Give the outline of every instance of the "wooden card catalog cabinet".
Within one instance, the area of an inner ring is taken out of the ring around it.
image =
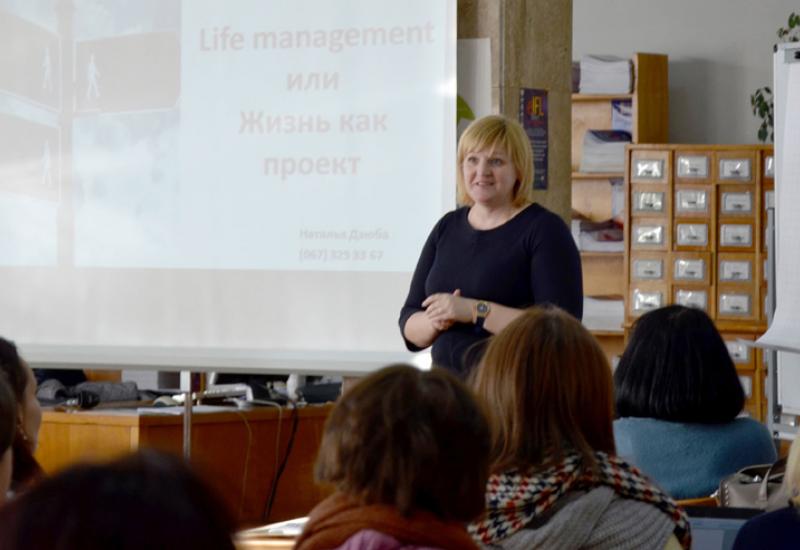
[[[666,254],[658,253],[635,252],[630,255],[630,276],[632,281],[660,281],[662,282],[666,281],[666,268],[665,264],[668,257]]]
[[[674,217],[710,218],[711,208],[713,197],[713,187],[704,187],[684,185],[676,186],[675,190],[674,209]]]
[[[720,185],[718,189],[719,200],[718,213],[720,217],[754,217],[755,213],[755,186],[748,186],[744,189],[735,187],[728,185]]]
[[[675,230],[675,250],[708,250],[710,245],[710,230],[708,221],[696,221],[680,220],[674,224]]]
[[[660,308],[667,305],[667,285],[655,283],[642,283],[632,287],[626,304],[627,313],[629,318],[633,318],[638,317],[643,314]]]
[[[712,168],[713,160],[713,152],[709,150],[698,150],[693,148],[684,150],[679,148],[674,151],[675,165],[674,185],[680,185],[684,184],[691,185],[709,185],[713,183],[713,172]]]
[[[725,335],[723,338],[732,360],[737,369],[748,370],[755,368],[754,351],[750,346],[740,341],[740,337],[732,335]]]
[[[721,251],[743,251],[747,250],[754,251],[754,240],[755,236],[754,225],[752,221],[733,222],[721,221],[719,225],[719,238],[718,249]]]
[[[697,287],[685,285],[673,285],[673,303],[688,307],[692,307],[704,310],[711,316],[713,316],[712,300],[711,289],[707,287]]]
[[[720,320],[742,320],[753,321],[758,318],[760,305],[755,292],[755,286],[748,287],[723,285],[718,287],[717,308],[717,318]]]
[[[656,184],[667,186],[670,184],[672,178],[670,161],[671,155],[669,151],[645,150],[647,151],[633,151],[631,158],[629,179],[631,183]]]
[[[754,184],[756,180],[756,172],[755,167],[759,165],[755,161],[757,152],[753,150],[729,150],[716,152],[714,156],[715,160],[715,183],[731,183]]]
[[[774,162],[772,146],[726,145],[637,144],[627,147],[625,183],[626,209],[626,324],[628,328],[642,314],[665,305],[681,304],[706,310],[724,336],[748,397],[747,413],[763,419],[763,367],[760,363],[760,353],[737,342],[739,338],[754,340],[765,330],[766,277],[764,273],[767,209],[774,204]]]
[[[657,218],[655,219],[635,219],[632,223],[631,236],[631,246],[633,249],[658,250],[667,251],[670,247],[669,223],[667,218]]]
[[[652,186],[645,186],[640,184],[634,186],[634,190],[632,194],[632,215],[666,215],[667,211],[668,193],[664,190],[658,190],[652,189]]]
[[[717,284],[734,283],[752,283],[756,280],[755,261],[755,255],[750,254],[718,253]]]
[[[761,410],[765,401],[763,390],[763,370],[758,360],[760,353],[745,342],[754,340],[753,334],[735,333],[723,333],[722,335],[731,358],[738,373],[746,399],[745,408],[746,412],[754,418],[761,419]]]
[[[707,152],[676,151],[676,171],[675,184],[688,183],[711,183],[711,154]]]
[[[774,184],[774,157],[772,154],[765,154],[763,157],[764,159],[762,177],[762,183],[766,184],[768,180],[773,180],[769,182]]]
[[[711,253],[705,253],[673,252],[671,256],[672,270],[672,280],[683,284],[690,283],[710,286],[711,282],[710,274],[712,267],[710,264],[711,258]]]
[[[761,217],[761,226],[766,231],[767,223],[767,209],[775,207],[774,186],[774,158],[772,154],[764,156],[761,181],[762,198]],[[767,238],[762,238],[762,251],[766,252]]]

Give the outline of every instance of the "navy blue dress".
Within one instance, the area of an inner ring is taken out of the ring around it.
[[[531,204],[502,226],[488,230],[476,230],[467,222],[469,207],[462,207],[445,215],[433,229],[424,246],[412,279],[408,296],[401,310],[399,321],[401,334],[409,316],[424,309],[420,306],[427,296],[440,292],[451,293],[458,288],[465,297],[484,300],[515,308],[524,308],[539,304],[554,304],[581,320],[583,307],[582,278],[580,256],[569,229],[561,218],[538,204]],[[480,357],[484,343],[490,334],[470,324],[457,323],[437,337],[432,346],[433,363],[464,376]],[[418,347],[406,340],[407,349],[419,352]]]

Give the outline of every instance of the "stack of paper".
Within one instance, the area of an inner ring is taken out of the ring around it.
[[[611,220],[600,222],[592,222],[588,220],[574,219],[571,222],[571,232],[574,239],[579,250],[590,252],[619,252],[624,251],[624,240],[622,225]]]
[[[624,316],[624,304],[623,300],[613,299],[602,299],[585,297],[584,301],[583,318],[582,316],[584,326],[591,330],[617,331],[621,333]]]
[[[632,132],[633,125],[632,102],[629,100],[611,100],[612,114],[611,129]]]
[[[631,134],[625,131],[617,130],[587,130],[584,136],[580,168],[580,172],[624,172],[624,161],[625,145],[631,143]]]
[[[580,92],[598,94],[626,94],[631,92],[633,80],[630,60],[611,56],[587,55],[580,59]]]

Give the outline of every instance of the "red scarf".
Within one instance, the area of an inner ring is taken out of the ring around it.
[[[363,530],[370,529],[389,535],[402,543],[439,548],[446,550],[477,550],[477,546],[468,534],[464,525],[458,522],[445,521],[428,512],[415,512],[409,517],[404,517],[393,507],[379,504],[365,505],[342,493],[335,493],[313,508],[303,532],[296,542],[295,550],[329,550],[343,545],[350,537]]]

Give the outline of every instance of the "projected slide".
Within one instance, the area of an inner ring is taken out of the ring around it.
[[[59,265],[83,268],[151,268],[409,272],[431,226],[446,208],[441,190],[443,180],[451,181],[442,145],[448,132],[442,114],[452,97],[454,82],[442,82],[447,50],[446,2],[380,2],[295,0],[291,2],[169,0],[126,2],[75,0],[73,14],[40,8],[22,14],[0,9],[0,31],[27,56],[0,56],[0,143],[11,145],[0,149],[0,218],[24,214],[37,224],[2,221],[1,265]]]
[[[392,362],[406,357],[396,318],[423,243],[439,216],[454,207],[455,165],[455,0],[0,0],[0,279],[0,335],[16,339],[32,362],[43,364],[196,366],[287,370],[302,359],[308,369],[360,370],[348,354],[390,354]]]

